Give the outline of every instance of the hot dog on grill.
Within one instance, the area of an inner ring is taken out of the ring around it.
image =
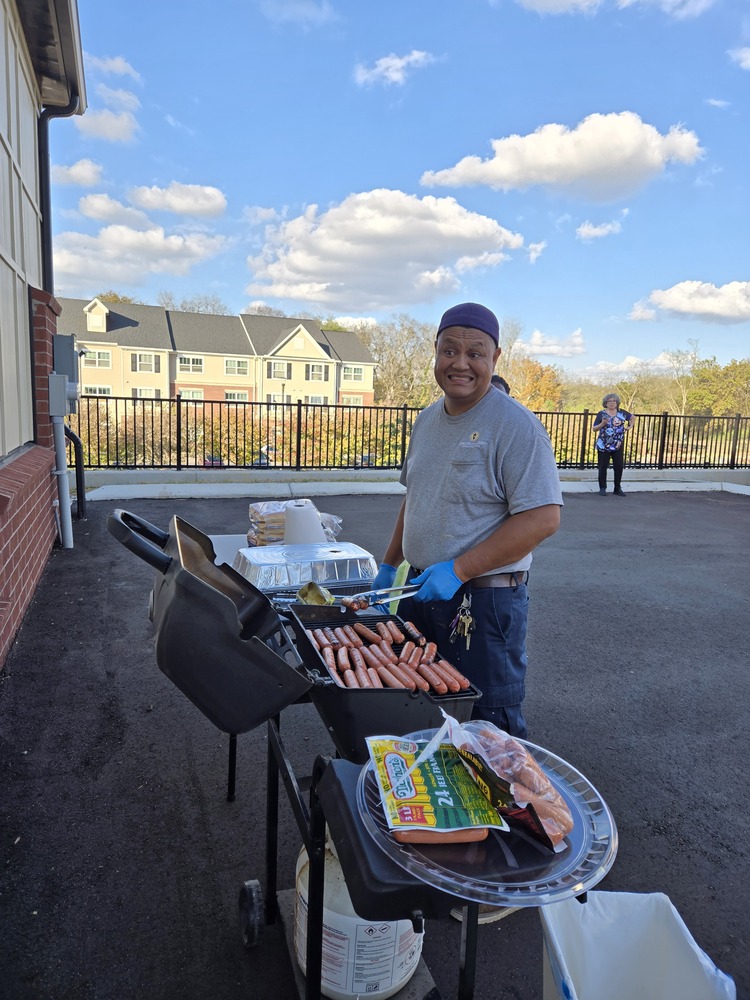
[[[388,620],[386,624],[392,636],[394,644],[398,644],[403,643],[405,639],[404,635],[393,620]]]
[[[373,632],[369,627],[360,622],[356,622],[352,627],[354,628],[355,632],[368,642],[377,644],[381,641],[381,637],[377,632]]]

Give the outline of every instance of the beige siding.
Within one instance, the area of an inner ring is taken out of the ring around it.
[[[36,126],[40,105],[26,48],[13,5],[6,0],[0,0],[0,457],[33,439],[32,384],[27,284],[41,286],[41,249]]]

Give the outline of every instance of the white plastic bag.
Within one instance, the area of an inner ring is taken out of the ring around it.
[[[732,978],[720,971],[696,942],[668,896],[662,893],[647,894],[590,891],[585,904],[573,899],[540,907],[545,947],[544,1000],[667,1000],[736,1000],[736,988]]]

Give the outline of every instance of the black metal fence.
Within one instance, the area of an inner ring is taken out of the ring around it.
[[[232,467],[244,468],[267,467],[290,470],[327,470],[357,468],[395,469],[401,467],[418,408],[266,403],[218,402],[195,400],[83,396],[78,402],[78,412],[67,418],[71,429],[81,440],[84,466],[89,469],[122,468],[186,469]],[[651,469],[698,468],[750,468],[750,417],[677,416],[664,414],[640,414],[625,441],[625,461],[629,466]],[[588,469],[596,466],[595,436],[590,429],[596,415],[587,411],[571,413],[541,412],[536,413],[549,433],[560,469]],[[76,466],[72,447],[69,457],[71,467]]]

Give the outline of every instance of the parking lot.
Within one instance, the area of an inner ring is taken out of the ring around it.
[[[11,1000],[230,1000],[271,997],[296,1000],[297,987],[277,929],[268,927],[258,948],[246,952],[239,938],[236,901],[240,884],[264,876],[266,728],[238,737],[237,801],[225,801],[228,737],[213,727],[156,667],[147,607],[154,571],[113,539],[105,525],[114,506],[125,507],[163,528],[175,512],[208,534],[245,532],[251,495],[226,499],[89,501],[86,520],[74,522],[74,549],[55,549],[0,679],[0,841],[3,853],[0,880],[0,994]],[[722,970],[735,977],[740,998],[750,991],[747,897],[748,675],[750,497],[721,492],[639,493],[622,498],[566,493],[562,527],[536,554],[530,582],[529,669],[526,709],[531,739],[571,762],[593,782],[614,813],[620,836],[618,858],[600,890],[667,893],[699,943]],[[542,939],[538,912],[528,908],[480,929],[476,1000],[542,1000]],[[318,497],[317,508],[343,518],[342,540],[354,541],[381,558],[401,497],[383,494]],[[318,753],[333,752],[330,738],[311,704],[299,704],[282,712],[282,731],[295,767],[303,774]],[[460,925],[446,920],[427,923],[423,955],[443,999],[457,995]],[[282,801],[278,884],[291,888],[300,837],[287,802]]]

